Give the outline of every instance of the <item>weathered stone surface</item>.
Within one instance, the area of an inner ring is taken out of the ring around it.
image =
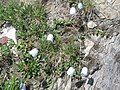
[[[92,52],[91,53],[92,57],[96,57],[101,64],[102,66],[100,70],[97,71],[92,75],[88,77],[92,77],[94,79],[94,83],[93,86],[89,87],[86,83],[84,86],[86,89],[85,90],[87,90],[88,87],[89,88],[91,89],[89,90],[120,90],[120,34],[117,34],[115,33],[115,29],[114,31],[113,29],[114,33],[110,35],[112,36],[108,38],[103,38],[99,39],[99,48],[95,49],[94,48]],[[118,24],[117,27],[118,27],[117,30],[118,30],[117,32],[119,33],[120,32],[120,28]],[[95,42],[98,41],[97,39]]]
[[[92,2],[94,2],[98,11],[102,13],[105,17],[105,18],[109,19],[113,19],[119,17],[120,15],[120,0],[95,0]]]
[[[120,78],[120,63],[115,61],[117,60],[116,59],[118,60],[120,57],[119,58],[115,58],[115,56],[119,53],[120,49],[120,45],[118,44],[120,44],[120,40],[117,39],[120,39],[120,35],[117,36],[112,38],[110,42],[108,42],[105,44],[103,44],[107,46],[105,48],[107,52],[106,53],[106,54],[102,52],[102,53],[99,54],[103,54],[102,58],[104,59],[102,60],[101,60],[104,64],[100,71],[99,71],[92,76],[95,77],[96,81],[98,79],[96,86],[96,87],[101,89],[102,90],[119,90],[120,88],[120,82],[119,84]],[[113,80],[117,80],[116,82]],[[112,86],[116,86],[116,88],[114,87]],[[112,41],[112,39],[113,39],[115,40]]]
[[[55,2],[60,0],[57,0],[53,2],[53,0],[52,0],[48,2],[45,7],[46,7],[46,11],[48,20],[48,24],[53,25],[54,20],[69,20],[69,8],[70,10],[69,5],[68,3],[59,3],[61,2],[57,3],[59,2]]]

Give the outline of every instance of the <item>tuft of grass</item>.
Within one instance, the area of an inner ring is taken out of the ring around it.
[[[12,45],[11,41],[8,42],[10,42],[9,45],[2,45],[0,46],[1,54],[1,58],[0,56],[1,61],[0,59],[1,63],[3,62],[5,65],[4,61],[8,63],[8,65],[12,65],[13,64],[12,55],[10,49]],[[4,66],[4,65],[3,64],[3,66]]]
[[[22,61],[18,63],[18,71],[22,72],[24,76],[24,78],[29,78],[34,77],[38,75],[40,70],[40,63],[39,65],[38,61],[34,60],[30,61]]]
[[[101,35],[99,36],[103,37],[107,34],[104,30],[100,29],[96,29],[96,35]]]
[[[67,26],[71,26],[76,23],[75,20],[71,19],[69,20],[54,20],[54,22],[53,29],[57,30],[58,29],[63,28]]]
[[[83,3],[86,10],[90,10],[89,9],[94,7],[94,3],[89,0],[82,0]]]
[[[3,83],[3,85],[0,85],[0,90],[19,90],[20,86],[19,88],[20,82],[17,78],[18,77],[12,76],[11,78]]]

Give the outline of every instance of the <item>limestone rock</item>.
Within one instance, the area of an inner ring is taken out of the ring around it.
[[[93,1],[96,5],[97,10],[100,12],[100,13],[99,17],[100,15],[101,17],[101,12],[103,16],[104,14],[105,18],[110,19],[114,19],[120,16],[120,0],[93,0]]]

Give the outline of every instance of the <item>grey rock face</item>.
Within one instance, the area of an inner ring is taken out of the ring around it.
[[[100,43],[101,49],[100,47],[101,51],[102,52],[96,53],[98,52],[95,52],[92,54],[97,53],[96,56],[97,54],[98,59],[102,65],[102,68],[101,69],[97,71],[92,75],[90,76],[94,78],[94,85],[90,87],[91,89],[92,90],[120,90],[120,34],[116,35],[118,36],[114,36],[111,38],[105,39],[101,39]],[[84,86],[86,88],[87,86],[88,85]]]
[[[94,2],[96,7],[98,10],[99,11],[100,11],[105,18],[110,19],[118,18],[120,15],[120,0],[92,0],[92,2]]]

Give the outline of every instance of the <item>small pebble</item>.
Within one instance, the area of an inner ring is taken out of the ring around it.
[[[81,76],[83,77],[87,77],[88,75],[88,68],[87,67],[83,67],[81,71]]]
[[[39,49],[36,48],[32,49],[30,52],[29,50],[29,54],[33,56],[34,57],[36,57],[38,53],[38,50]]]
[[[50,33],[47,37],[47,40],[51,42],[53,42],[54,38],[55,37],[51,34]]]
[[[75,71],[76,70],[72,67],[70,67],[67,72],[68,75],[71,76],[72,76]]]
[[[75,15],[76,14],[76,10],[75,7],[71,7],[70,10],[70,15]]]
[[[11,26],[13,25],[9,22],[7,21],[3,23],[0,27],[2,28],[6,28]]]
[[[92,86],[94,82],[94,80],[91,76],[91,79],[90,77],[87,83],[88,84]]]
[[[80,10],[83,9],[83,4],[82,3],[78,3],[78,7]]]
[[[92,20],[91,22],[90,20],[87,24],[87,27],[92,29],[98,25],[94,22]]]
[[[6,21],[3,26],[5,28],[12,26],[12,24],[10,22]]]

